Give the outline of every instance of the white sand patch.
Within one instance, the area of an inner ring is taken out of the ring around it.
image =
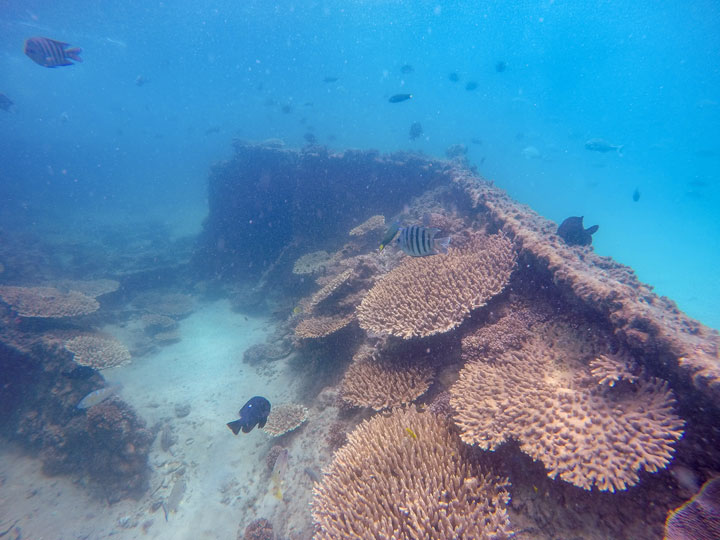
[[[239,526],[259,517],[273,517],[258,513],[258,506],[266,513],[277,513],[277,507],[288,504],[267,496],[269,476],[265,461],[268,449],[278,442],[260,430],[234,436],[225,423],[236,419],[241,406],[253,395],[263,395],[273,403],[295,402],[303,378],[291,373],[286,360],[274,362],[274,375],[259,375],[255,368],[242,363],[242,352],[248,347],[264,340],[269,328],[267,321],[232,312],[228,302],[222,301],[204,306],[180,323],[181,340],[150,355],[135,359],[131,364],[103,372],[109,381],[122,383],[121,398],[132,405],[150,426],[169,425],[177,442],[167,452],[162,449],[159,434],[150,452],[151,488],[140,501],[124,501],[109,507],[65,477],[48,478],[42,475],[40,462],[9,451],[3,453],[1,473],[5,479],[1,498],[0,523],[9,525],[17,518],[24,538],[73,539],[77,538],[152,539],[234,539]],[[170,512],[166,521],[161,502],[166,500],[177,481],[186,482],[186,490],[176,512]],[[181,419],[176,416],[176,406],[190,405],[190,413]],[[303,460],[291,450],[291,465],[299,466]],[[286,479],[303,477],[301,467]],[[309,493],[310,483],[305,480],[302,489]],[[307,519],[307,502],[302,511]]]

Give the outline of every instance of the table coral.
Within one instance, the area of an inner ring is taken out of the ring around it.
[[[468,361],[460,374],[460,379],[451,389],[451,404],[457,411],[456,422],[466,443],[493,450],[510,438],[519,440],[521,450],[545,465],[551,478],[557,477],[588,490],[595,486],[600,490],[623,490],[637,483],[639,469],[654,472],[667,466],[672,457],[674,444],[683,434],[683,422],[673,411],[674,397],[665,381],[648,377],[610,386],[600,383],[592,374],[588,364],[606,344],[601,337],[585,334],[566,323],[552,322],[534,328],[535,335],[520,351],[509,351],[495,358],[486,358],[472,351],[462,351]]]
[[[400,540],[461,538],[482,540],[511,538],[512,534],[506,509],[509,498],[504,482],[480,469],[470,457],[469,449],[463,445],[445,421],[434,415],[410,409],[397,410],[390,416],[377,415],[361,423],[349,436],[348,443],[337,451],[333,460],[314,489],[312,514],[317,527],[316,540],[326,540],[343,538],[366,539],[393,538]]]
[[[350,230],[349,235],[352,236],[359,236],[364,235],[374,230],[383,229],[385,226],[385,220],[384,216],[380,215],[374,215],[367,220],[361,224]]]
[[[262,428],[264,432],[276,437],[296,429],[306,421],[308,416],[308,409],[302,405],[296,404],[279,404],[272,407],[265,426]]]
[[[96,311],[99,307],[99,303],[93,298],[77,291],[70,291],[66,293],[51,287],[33,287],[1,286],[0,291],[0,298],[22,317],[36,317],[53,318],[70,317],[88,314]]]
[[[488,236],[476,234],[462,247],[450,248],[448,254],[425,257],[408,257],[397,267],[378,281],[365,297],[357,309],[358,319],[362,328],[381,334],[390,334],[407,339],[414,337],[424,337],[450,331],[459,325],[473,310],[486,304],[488,300],[502,291],[507,283],[515,266],[516,256],[512,241],[502,234]]]
[[[390,354],[383,350],[363,345],[354,356],[353,361],[344,374],[341,393],[342,399],[355,406],[368,407],[378,411],[386,408],[409,404],[426,392],[434,377],[434,370],[425,358],[410,358],[406,356]]]
[[[74,355],[73,359],[78,364],[92,367],[96,369],[103,369],[120,366],[126,364],[131,361],[131,356],[127,348],[119,341],[98,336],[88,335],[80,335],[66,341],[64,347]]]

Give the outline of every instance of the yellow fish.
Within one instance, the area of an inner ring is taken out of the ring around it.
[[[408,427],[405,428],[406,431],[412,438],[417,440],[418,437],[412,429]]]
[[[300,306],[296,306],[293,310],[293,313],[296,315],[302,312],[302,308]]]

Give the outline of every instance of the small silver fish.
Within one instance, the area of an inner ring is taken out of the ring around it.
[[[397,240],[403,252],[411,256],[416,257],[430,256],[440,253],[447,253],[450,242],[450,237],[439,239],[435,239],[436,234],[441,230],[436,228],[428,228],[416,225],[413,225],[408,227],[400,228],[399,235]]]
[[[120,383],[115,383],[91,392],[82,399],[77,405],[77,409],[88,409],[106,400],[116,393],[121,387]]]
[[[289,453],[287,449],[283,448],[276,459],[273,469],[271,479],[271,493],[279,500],[283,501],[283,493],[282,489],[283,483],[283,478],[287,470]]]

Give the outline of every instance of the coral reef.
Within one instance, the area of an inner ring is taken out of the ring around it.
[[[555,321],[533,327],[534,337],[518,351],[509,351],[496,358],[487,358],[468,348],[462,352],[468,361],[460,374],[460,379],[451,389],[451,404],[457,412],[455,419],[464,441],[492,451],[509,438],[518,440],[523,451],[546,466],[549,477],[560,478],[584,489],[623,490],[637,483],[639,469],[654,472],[667,466],[673,454],[673,445],[682,435],[683,421],[672,411],[675,400],[666,382],[653,378],[645,378],[612,387],[599,383],[592,375],[588,363],[607,346],[604,336],[582,331],[567,323]]]
[[[509,496],[502,481],[483,471],[472,460],[470,453],[445,422],[433,415],[411,409],[395,411],[391,416],[377,415],[363,422],[350,434],[348,443],[336,452],[332,462],[315,488],[312,504],[312,515],[318,529],[315,537],[319,540],[346,538],[420,538],[427,539],[450,538],[496,539],[509,538],[512,534],[506,509]]]
[[[73,359],[77,364],[92,367],[99,370],[126,364],[130,362],[131,356],[127,348],[123,344],[116,340],[98,336],[88,335],[81,335],[65,341],[64,348],[73,354]]]
[[[516,256],[512,242],[502,234],[487,236],[477,234],[465,246],[450,248],[448,254],[421,258],[407,257],[399,266],[381,278],[364,298],[357,310],[360,326],[369,331],[381,334],[390,334],[407,339],[414,337],[424,337],[450,331],[459,325],[473,309],[483,306],[488,300],[502,291],[507,283],[515,266]]]
[[[434,369],[425,357],[408,357],[401,354],[392,354],[400,351],[390,351],[363,345],[353,357],[353,361],[346,371],[341,386],[341,398],[352,405],[371,408],[377,411],[387,408],[409,404],[426,392],[434,377]]]
[[[666,523],[665,540],[717,540],[720,536],[720,476],[706,482],[695,496],[679,508],[669,513]]]
[[[142,315],[141,322],[144,331],[148,334],[155,335],[176,330],[179,326],[177,321],[171,317],[152,313]]]
[[[270,414],[265,425],[262,430],[272,436],[276,437],[292,431],[300,426],[307,420],[308,414],[308,409],[302,405],[296,404],[280,404],[272,406]]]
[[[349,235],[352,236],[361,236],[375,230],[379,230],[385,228],[385,220],[384,216],[380,215],[374,215],[364,222],[350,230]]]
[[[93,298],[77,291],[62,292],[52,287],[34,287],[0,286],[0,298],[22,317],[58,318],[85,315],[96,311],[99,307],[99,303]]]

